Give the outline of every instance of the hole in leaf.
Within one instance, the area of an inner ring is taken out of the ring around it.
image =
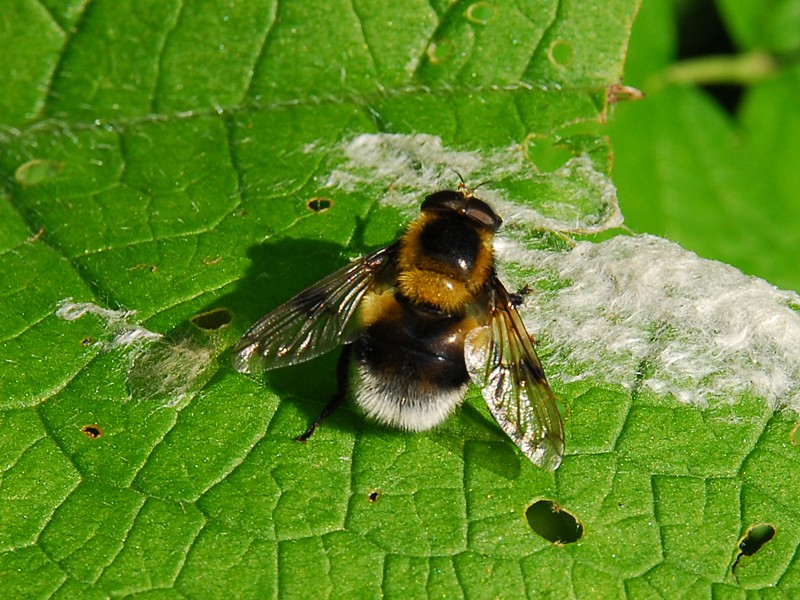
[[[741,539],[739,543],[739,547],[743,556],[752,556],[758,552],[763,546],[774,538],[776,531],[773,525],[767,524],[759,524],[750,527]]]
[[[793,427],[791,431],[789,436],[791,444],[796,446],[800,444],[797,439],[797,433],[800,428],[800,421],[798,421]]]
[[[466,19],[475,24],[485,25],[494,17],[495,9],[489,2],[477,2],[468,7],[465,13]]]
[[[566,162],[575,156],[574,152],[564,143],[560,137],[545,136],[537,134],[529,134],[523,142],[522,147],[525,153],[539,172],[552,172],[564,166]]]
[[[738,544],[740,551],[733,563],[731,569],[734,576],[738,578],[736,574],[736,570],[740,560],[744,557],[750,557],[760,551],[763,546],[773,539],[776,533],[774,526],[765,523],[750,526],[740,540]]]
[[[324,212],[328,210],[333,206],[333,202],[330,198],[318,197],[314,197],[307,201],[307,207],[314,212],[319,213]]]
[[[572,62],[574,53],[572,44],[564,40],[555,40],[548,49],[548,58],[553,65],[560,67],[566,67]]]
[[[96,439],[100,438],[103,434],[102,430],[99,426],[95,424],[85,425],[80,429],[85,435],[91,439]]]
[[[82,346],[91,346],[94,342],[93,338],[89,336],[86,336],[88,337],[84,337],[81,341]]]
[[[583,525],[570,513],[551,501],[541,500],[530,505],[526,511],[526,518],[531,529],[540,536],[554,544],[567,544],[576,542],[583,537]]]
[[[63,171],[64,165],[59,161],[47,159],[32,159],[19,167],[15,172],[15,179],[17,183],[24,187],[28,187],[36,185],[57,176]]]
[[[441,62],[445,62],[454,56],[455,52],[455,46],[449,39],[442,39],[441,40],[431,43],[426,50],[427,57],[432,64],[436,64]]]
[[[377,490],[370,492],[368,495],[368,500],[373,503],[377,502],[379,498],[379,492]]]
[[[207,330],[216,330],[227,326],[232,321],[232,314],[227,308],[217,308],[204,313],[198,314],[191,318],[191,322],[200,329]]]

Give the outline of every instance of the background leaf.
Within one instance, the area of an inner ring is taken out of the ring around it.
[[[800,72],[797,61],[800,3],[794,0],[771,3],[753,1],[685,2],[654,0],[645,4],[632,34],[630,58],[626,67],[626,82],[647,93],[647,102],[621,105],[609,127],[615,150],[614,174],[627,224],[635,230],[664,235],[708,258],[721,260],[787,289],[800,290],[796,258],[800,245],[800,206],[797,201],[798,171],[794,166],[800,154],[800,114],[792,103],[800,88]],[[724,53],[676,62],[684,38],[711,38],[714,6],[718,7],[721,29],[715,36],[730,39],[731,48]],[[742,95],[737,106],[729,112],[701,86],[726,86],[727,97]]]
[[[12,0],[3,4],[2,153],[0,345],[1,417],[0,586],[9,597],[134,595],[259,597],[305,595],[310,586],[325,596],[634,596],[728,593],[779,585],[789,596],[796,583],[797,516],[792,493],[798,472],[790,439],[794,417],[772,412],[790,401],[791,376],[778,398],[743,392],[705,408],[647,387],[659,382],[657,356],[614,355],[558,337],[556,305],[571,298],[605,313],[594,322],[625,324],[611,301],[577,289],[592,273],[566,271],[567,261],[602,267],[600,280],[636,282],[642,263],[619,260],[624,242],[583,243],[568,253],[561,238],[534,232],[537,227],[598,231],[618,222],[605,129],[608,87],[621,79],[627,39],[639,2],[395,3],[32,2]],[[252,379],[231,372],[225,350],[257,317],[360,252],[390,242],[433,186],[456,184],[453,166],[470,182],[492,179],[482,190],[507,220],[509,282],[533,282],[541,310],[532,309],[544,363],[569,411],[566,422],[568,455],[555,475],[532,467],[504,437],[473,390],[463,409],[436,432],[414,435],[377,428],[346,409],[334,415],[306,446],[293,441],[333,391],[334,356]],[[575,544],[554,545],[533,533],[525,515],[529,504],[548,499],[581,521],[585,535]],[[758,522],[772,523],[779,533],[762,551],[737,562],[739,537]],[[652,330],[644,350],[662,350],[665,318],[645,306],[643,326]],[[789,314],[799,306],[793,296],[770,298]],[[651,245],[662,260],[668,247],[646,238],[632,253]],[[332,200],[331,209],[317,213],[306,205],[312,199]],[[671,248],[695,267],[709,265]],[[680,299],[687,287],[666,289]]]

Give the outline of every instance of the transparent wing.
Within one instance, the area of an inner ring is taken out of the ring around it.
[[[465,342],[465,356],[467,369],[473,382],[480,388],[491,413],[504,431],[533,463],[545,469],[554,470],[560,465],[564,450],[564,437],[562,423],[555,401],[532,343],[521,318],[502,283],[493,276],[493,290],[490,302],[488,323],[471,331]]]
[[[233,349],[233,366],[238,371],[248,373],[296,364],[323,354],[342,344],[353,341],[359,333],[353,318],[363,296],[373,285],[378,277],[391,262],[395,246],[390,246],[373,252],[351,263],[321,280],[263,317],[248,330]]]

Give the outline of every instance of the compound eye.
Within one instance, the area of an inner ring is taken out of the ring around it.
[[[466,194],[462,191],[450,190],[441,190],[427,196],[421,206],[421,211],[430,210],[447,211],[462,212],[467,198]]]
[[[495,232],[499,229],[502,223],[502,219],[492,210],[490,206],[481,200],[471,196],[465,210],[465,214],[473,220]]]

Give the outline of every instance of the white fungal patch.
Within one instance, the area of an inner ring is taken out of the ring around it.
[[[136,311],[130,310],[113,310],[91,303],[74,303],[71,298],[66,298],[60,302],[55,313],[57,317],[70,321],[76,320],[88,314],[94,315],[105,322],[106,327],[115,337],[109,342],[99,342],[100,344],[109,348],[120,347],[127,347],[139,343],[161,339],[161,334],[150,331],[143,327],[128,322],[135,316]]]
[[[412,135],[390,134],[361,134],[347,141],[340,148],[346,161],[331,173],[324,186],[340,188],[346,191],[354,191],[376,183],[386,191],[386,201],[398,204],[419,204],[421,195],[440,188],[443,184],[452,189],[458,180],[456,172],[466,179],[471,179],[473,174],[481,169],[482,161],[481,156],[475,152],[456,151],[444,147],[440,137],[424,134]]]
[[[162,397],[167,399],[166,406],[177,406],[192,398],[208,381],[216,369],[214,360],[215,349],[191,339],[186,338],[175,341],[167,342],[163,340],[132,353],[127,378],[130,391],[133,398],[142,399]]]
[[[711,399],[732,401],[746,393],[765,399],[771,408],[800,410],[800,297],[719,262],[703,259],[671,242],[648,235],[635,237],[618,237],[602,243],[579,242],[569,253],[526,250],[511,242],[500,246],[500,257],[523,268],[509,284],[538,283],[545,289],[529,297],[522,311],[530,331],[541,338],[549,378],[566,382],[585,378],[632,387],[637,383],[660,395],[671,394],[681,402],[705,407]]]
[[[622,222],[614,187],[607,175],[597,170],[588,156],[576,156],[551,173],[539,173],[518,145],[495,149],[491,152],[456,149],[445,146],[440,137],[424,134],[411,135],[391,134],[362,134],[344,142],[340,149],[342,161],[329,175],[322,187],[376,194],[384,203],[398,207],[411,217],[415,215],[423,198],[435,190],[456,188],[461,175],[469,187],[484,183],[476,193],[490,204],[504,219],[525,225],[527,229],[544,229],[562,232],[593,233],[620,226]],[[524,198],[514,197],[504,187],[521,187],[529,191]]]
[[[73,321],[88,315],[92,315],[104,321],[107,330],[112,337],[110,341],[100,341],[95,343],[104,350],[123,349],[127,350],[129,365],[127,376],[129,388],[133,397],[139,399],[166,397],[166,406],[177,406],[198,392],[213,373],[215,349],[191,339],[169,340],[162,335],[130,322],[137,315],[135,310],[113,310],[91,303],[74,303],[70,297],[60,302],[55,315],[66,320]]]

